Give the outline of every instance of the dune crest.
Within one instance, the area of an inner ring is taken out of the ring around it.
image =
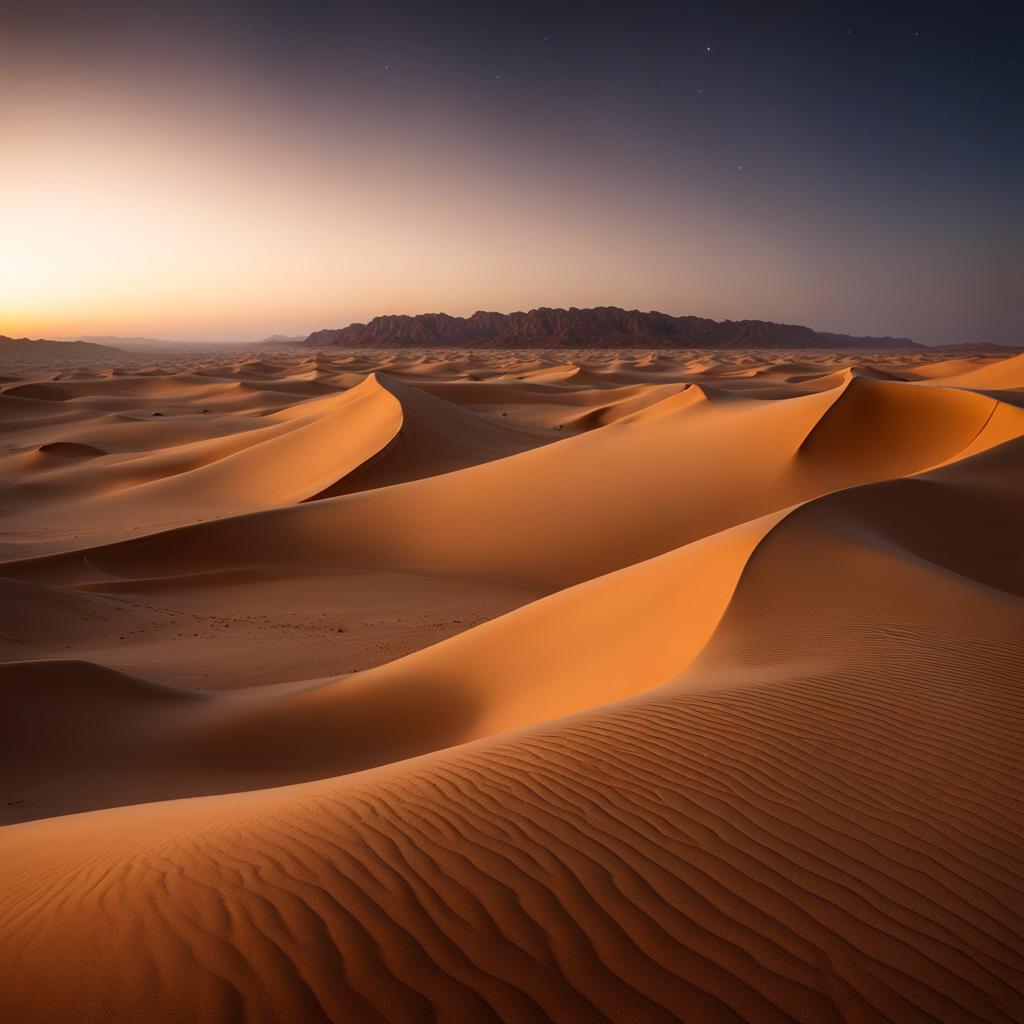
[[[150,363],[15,371],[1,383],[0,571],[0,1021],[539,1021],[1017,1021],[1024,998],[1024,417],[1019,360],[906,351],[433,351],[301,348],[228,358],[169,353]]]

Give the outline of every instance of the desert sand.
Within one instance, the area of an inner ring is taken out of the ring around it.
[[[180,353],[116,365],[0,367],[0,821],[0,1022],[720,1022],[1021,1021],[1024,1011],[1024,356],[915,352],[294,350],[248,354]]]

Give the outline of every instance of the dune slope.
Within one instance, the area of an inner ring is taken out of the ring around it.
[[[209,463],[210,485],[237,493],[243,513],[100,543],[0,564],[0,774],[7,825],[0,829],[0,1021],[12,1021],[710,1021],[1018,1021],[1024,995],[1024,413],[1007,393],[1014,368],[952,361],[931,375],[926,353],[848,358],[821,354],[379,353],[369,351],[174,369],[166,385],[86,378],[89,399],[189,387],[273,383],[280,404],[218,436],[239,449]],[[9,421],[24,451],[106,480],[109,455],[43,446],[78,444],[110,453],[109,426],[36,413]],[[352,629],[362,601],[381,642],[405,629],[407,643],[368,667],[338,667],[306,625],[329,612]],[[232,663],[231,683],[201,685],[168,661],[200,614],[216,617],[221,634],[191,638],[212,669]],[[243,625],[263,615],[296,666],[246,686],[267,659]],[[212,494],[192,469],[159,482],[195,491],[196,509]],[[131,671],[95,637],[123,629]],[[8,401],[68,407],[65,388]],[[581,422],[558,440],[550,424],[574,408]],[[537,406],[517,424],[499,414]]]

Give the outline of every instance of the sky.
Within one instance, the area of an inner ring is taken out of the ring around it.
[[[342,326],[380,314],[612,305],[726,319],[768,319],[857,334],[907,336],[928,344],[1024,343],[1024,64],[1024,7],[1019,3],[536,3],[241,2],[0,0],[0,335],[61,338],[115,334],[204,341],[242,341]]]

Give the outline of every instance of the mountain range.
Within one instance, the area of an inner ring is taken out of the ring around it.
[[[368,323],[353,323],[349,327],[312,332],[303,344],[315,347],[366,347],[389,348],[424,347],[523,348],[848,348],[916,348],[921,346],[907,338],[853,336],[813,330],[809,327],[756,320],[720,321],[693,316],[678,317],[656,311],[646,312],[610,307],[560,309],[543,307],[526,312],[503,313],[479,311],[466,319],[442,313],[377,316]]]
[[[306,341],[306,337],[302,335],[288,335],[277,333],[261,339],[257,344],[264,345],[288,345]]]
[[[82,336],[82,341],[103,346],[124,347],[158,347],[165,348],[179,346],[185,343],[170,340],[139,336]]]
[[[74,358],[82,356],[98,356],[123,354],[117,348],[78,340],[66,342],[51,340],[22,338],[16,339],[0,335],[0,355],[16,359],[41,357]]]

